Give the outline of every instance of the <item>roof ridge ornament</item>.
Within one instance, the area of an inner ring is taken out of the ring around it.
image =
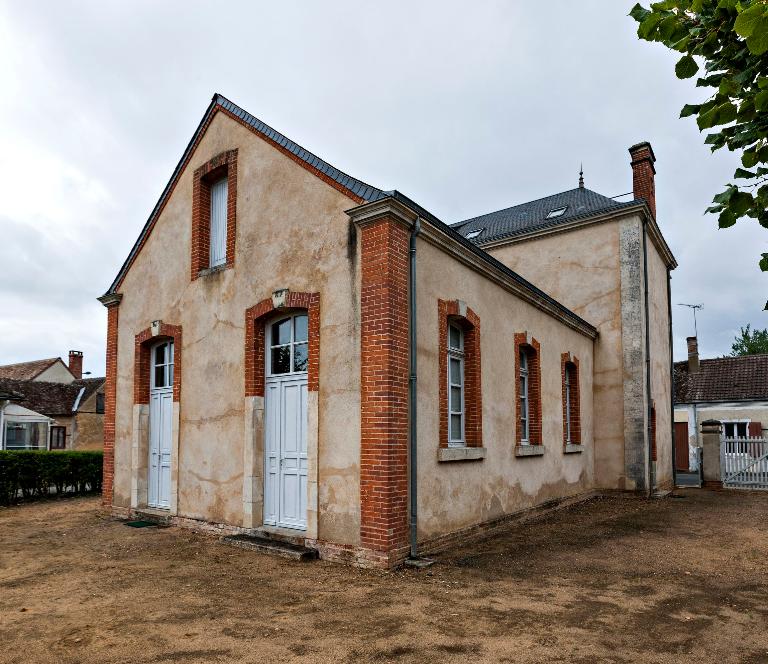
[[[581,163],[580,166],[579,179],[578,186],[580,189],[584,189],[583,167],[583,163]]]

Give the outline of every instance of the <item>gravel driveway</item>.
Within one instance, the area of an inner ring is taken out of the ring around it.
[[[484,541],[443,554],[431,569],[388,572],[359,570],[323,562],[296,563],[224,546],[211,537],[176,528],[131,529],[100,512],[97,498],[67,499],[0,509],[0,662],[455,662],[478,661],[503,662],[768,662],[768,494],[708,491],[679,491],[679,497],[650,501],[620,497],[597,499],[506,530]]]

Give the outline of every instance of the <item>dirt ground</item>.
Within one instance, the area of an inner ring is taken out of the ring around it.
[[[677,497],[650,501],[627,498],[601,498],[511,528],[488,539],[439,556],[429,570],[363,571],[324,562],[298,563],[221,545],[213,538],[177,528],[132,529],[101,513],[96,498],[62,500],[0,509],[0,662],[468,662],[768,662],[768,494],[688,490]]]

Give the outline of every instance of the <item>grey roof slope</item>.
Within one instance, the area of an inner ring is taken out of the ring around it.
[[[472,231],[483,230],[481,234],[471,240],[478,245],[512,236],[525,234],[532,231],[555,226],[597,214],[616,210],[637,205],[643,201],[638,200],[619,202],[588,189],[584,188],[576,188],[561,193],[486,214],[456,223],[451,226],[464,236]],[[546,218],[551,211],[566,206],[565,214],[551,219]]]
[[[73,408],[82,389],[84,391],[79,403],[84,403],[105,381],[104,377],[75,380],[70,384],[30,380],[19,380],[0,378],[0,391],[16,395],[13,400],[21,406],[47,416],[73,416]]]

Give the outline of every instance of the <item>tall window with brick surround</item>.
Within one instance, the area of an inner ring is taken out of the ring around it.
[[[541,445],[542,439],[540,357],[540,344],[534,337],[529,342],[527,333],[520,333],[515,335],[514,351],[515,355],[515,374],[517,378],[516,411],[516,445]]]
[[[562,389],[563,421],[563,443],[565,445],[581,445],[580,408],[579,365],[578,358],[572,357],[570,353],[563,353],[561,357]]]
[[[440,380],[439,385],[440,447],[482,447],[482,409],[480,351],[480,318],[462,302],[438,300],[439,331],[439,364]]]
[[[233,266],[235,251],[237,189],[237,148],[219,154],[195,170],[193,180],[192,232],[191,261],[191,277],[194,281],[207,270]]]

